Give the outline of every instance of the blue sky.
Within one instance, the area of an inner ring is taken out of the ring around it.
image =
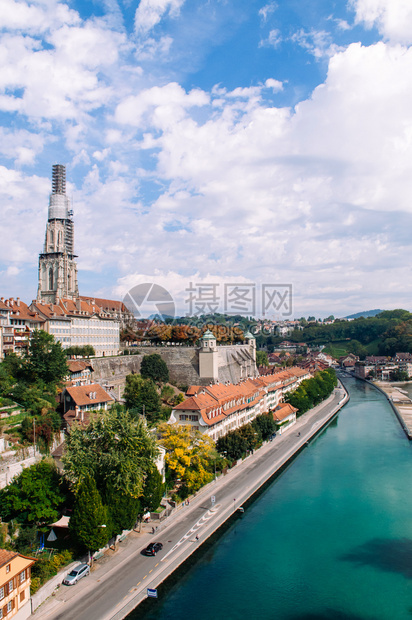
[[[342,315],[363,309],[401,307],[412,309],[410,278],[412,253],[409,237],[412,221],[410,164],[412,144],[412,8],[403,0],[277,0],[164,0],[69,2],[54,0],[3,0],[0,21],[0,212],[0,295],[17,296],[28,302],[36,296],[38,255],[43,245],[52,163],[66,163],[69,195],[73,203],[81,294],[120,298],[134,285],[153,280],[170,290],[181,313],[185,313],[188,284],[215,283],[222,303],[225,284],[253,283],[258,292],[265,285],[292,284],[294,315]]]

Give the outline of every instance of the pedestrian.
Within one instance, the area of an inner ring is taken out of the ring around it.
[[[200,540],[199,539],[199,537],[197,534],[196,536],[196,541]]]
[[[155,532],[155,530],[153,526],[152,528],[152,534],[156,533]]]

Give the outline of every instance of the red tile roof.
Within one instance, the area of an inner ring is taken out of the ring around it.
[[[96,404],[109,402],[115,400],[98,384],[89,384],[89,385],[69,387],[65,388],[77,406],[91,405]],[[89,397],[91,393],[93,397]]]
[[[298,410],[289,403],[282,403],[275,409],[277,410],[273,411],[273,416],[274,420],[281,421],[283,420],[292,414],[297,412]]]
[[[307,371],[297,367],[293,367],[285,369],[278,369],[277,373],[254,379],[249,378],[237,384],[216,384],[209,386],[191,386],[188,391],[189,397],[173,409],[179,412],[190,411],[198,411],[201,415],[204,422],[210,426],[215,424],[235,411],[240,411],[253,406],[262,399],[265,392],[280,389],[293,383],[298,379],[308,375]]]
[[[122,301],[104,299],[95,297],[84,296],[80,296],[80,299],[86,302],[91,302],[106,311],[111,312],[117,312],[131,314],[127,308]]]
[[[4,549],[0,549],[0,567],[1,567],[8,563],[13,559],[19,555],[18,552],[10,551]]]
[[[67,363],[70,372],[73,373],[80,372],[89,368],[93,371],[93,367],[91,363],[89,362],[78,360],[69,360]]]

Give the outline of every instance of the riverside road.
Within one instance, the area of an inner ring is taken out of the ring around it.
[[[149,530],[139,534],[131,534],[117,553],[101,563],[97,562],[90,576],[71,587],[61,586],[57,593],[40,606],[33,615],[45,620],[121,620],[146,597],[147,588],[155,588],[183,562],[278,470],[316,434],[346,402],[347,396],[343,389],[337,388],[329,399],[298,419],[297,423],[284,434],[267,443],[223,476],[208,485],[191,500],[189,505],[183,507],[160,525],[153,536]],[[163,549],[154,557],[144,557],[140,552],[151,541],[163,542]]]

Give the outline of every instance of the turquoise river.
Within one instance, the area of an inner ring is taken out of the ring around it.
[[[308,620],[398,620],[412,619],[412,448],[386,399],[371,386],[347,377],[344,382],[352,398],[329,427],[319,434],[276,480],[204,551],[195,558],[189,570],[179,575],[174,585],[167,584],[158,600],[152,598],[128,616],[130,620],[241,620],[245,619]]]

